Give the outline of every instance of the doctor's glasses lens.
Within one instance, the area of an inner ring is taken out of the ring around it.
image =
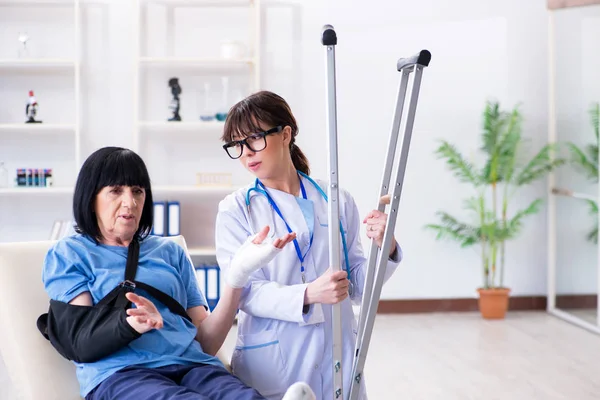
[[[243,146],[246,145],[251,151],[256,152],[263,151],[266,147],[266,139],[264,133],[254,134],[247,137],[246,139],[238,141],[234,141],[226,144],[223,146],[230,158],[235,159],[241,157],[243,150]]]

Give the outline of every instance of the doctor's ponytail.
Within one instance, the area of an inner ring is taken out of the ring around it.
[[[281,96],[269,91],[259,91],[249,96],[232,106],[227,115],[225,123],[223,135],[221,138],[224,142],[230,142],[241,136],[246,138],[249,134],[259,132],[264,129],[259,124],[268,125],[272,127],[279,125],[283,127],[288,126],[291,128],[291,138],[289,148],[292,161],[295,168],[309,176],[310,174],[309,162],[305,155],[295,143],[295,140],[299,130],[296,120],[289,105]]]
[[[306,157],[299,147],[292,141],[290,146],[290,150],[291,158],[295,168],[306,175],[310,175],[310,169],[308,161]]]

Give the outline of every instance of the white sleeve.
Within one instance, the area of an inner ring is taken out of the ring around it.
[[[361,302],[366,277],[367,261],[362,246],[360,236],[360,227],[361,219],[359,215],[358,209],[352,196],[344,190],[344,194],[346,199],[344,211],[345,220],[342,224],[346,234],[346,236],[349,258],[351,281],[354,286],[354,291],[351,300],[355,303]],[[384,283],[387,282],[397,269],[403,257],[402,249],[396,241],[396,250],[387,263],[384,275]]]
[[[262,268],[252,274],[243,290],[240,302],[239,308],[248,314],[258,317],[288,321],[303,324],[312,323],[322,315],[315,307],[311,307],[311,312],[304,315],[303,311],[305,291],[308,284],[284,285],[267,279]],[[219,210],[216,220],[215,237],[217,261],[222,273],[226,273],[232,259],[235,254],[245,241],[252,234],[248,228],[248,224],[243,217],[243,213],[238,217],[230,210]],[[272,262],[278,263],[277,256]]]

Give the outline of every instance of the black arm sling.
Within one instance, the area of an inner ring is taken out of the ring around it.
[[[139,251],[139,241],[135,238],[129,246],[124,280],[94,306],[85,306],[73,305],[51,299],[48,313],[42,314],[37,321],[37,327],[45,338],[49,340],[55,349],[66,359],[84,363],[94,362],[119,350],[141,336],[126,320],[127,316],[126,310],[131,307],[131,303],[124,295],[129,292],[135,292],[136,288],[142,289],[169,308],[170,311],[188,320],[192,321],[183,306],[169,295],[152,286],[135,280],[138,265]]]

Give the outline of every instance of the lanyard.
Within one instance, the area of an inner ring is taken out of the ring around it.
[[[286,226],[289,234],[293,231],[285,219],[278,206],[271,197],[262,183],[256,178],[255,188],[262,187],[262,189],[258,189],[265,195],[273,209],[279,216],[282,220]],[[312,246],[313,240],[313,235],[311,234],[308,248],[304,254],[304,256],[301,251],[296,237],[293,241],[296,252],[301,264],[302,283],[305,283],[305,272],[304,261],[308,252]],[[300,179],[300,186],[303,198],[307,199],[306,191],[303,184]]]
[[[246,196],[246,205],[250,215],[250,195],[252,191],[262,194],[266,197],[269,203],[283,221],[290,234],[292,231],[273,199],[271,198],[262,182],[257,178],[254,186],[247,191]],[[346,236],[341,222],[340,220],[339,225],[344,253],[345,263],[345,267],[347,274],[349,280],[350,278],[349,254],[346,240]],[[294,239],[294,244],[296,252],[301,264],[302,282],[305,283],[304,264],[304,260],[312,245],[313,239],[313,235],[311,235],[309,247],[304,255],[301,254],[300,248],[296,239]],[[326,202],[328,202],[328,196],[318,184],[310,177],[300,171],[297,171],[299,175],[307,179],[319,192]],[[307,197],[305,189],[301,179],[299,180],[303,198],[307,200]],[[352,295],[353,289],[353,284],[350,282],[349,294]],[[275,227],[273,225],[273,232]],[[259,188],[260,185],[263,189]]]

